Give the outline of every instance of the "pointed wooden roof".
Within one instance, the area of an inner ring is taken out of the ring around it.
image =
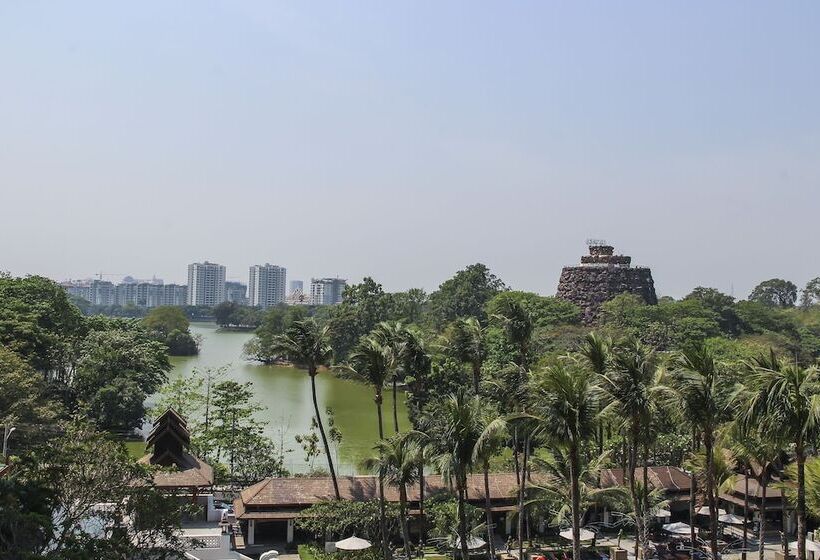
[[[166,488],[185,487],[200,487],[213,485],[214,480],[212,467],[203,461],[188,452],[190,445],[190,433],[188,429],[186,420],[177,412],[173,408],[169,408],[153,422],[153,427],[147,439],[147,448],[153,448],[151,453],[138,460],[141,464],[162,466],[171,469],[157,472],[154,476],[154,482],[157,486]]]

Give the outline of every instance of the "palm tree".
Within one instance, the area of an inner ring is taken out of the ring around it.
[[[499,453],[506,443],[509,434],[505,425],[496,421],[495,415],[490,415],[488,407],[487,413],[482,420],[485,425],[482,433],[473,450],[473,462],[482,466],[484,483],[485,503],[485,514],[489,553],[490,559],[495,558],[495,550],[489,479],[490,460]]]
[[[726,433],[726,444],[730,449],[738,464],[742,466],[745,481],[744,526],[743,532],[744,546],[743,556],[745,560],[747,544],[747,524],[749,520],[748,510],[748,483],[750,477],[755,479],[760,488],[761,502],[759,515],[760,519],[758,539],[759,547],[758,560],[764,560],[765,546],[764,536],[765,532],[766,498],[768,484],[772,481],[782,454],[783,444],[777,439],[762,439],[756,432],[747,430],[742,421],[733,421]]]
[[[402,364],[402,359],[406,350],[406,328],[401,321],[390,322],[386,321],[378,324],[373,330],[371,334],[380,344],[391,352],[391,361],[390,378],[392,385],[394,433],[399,433],[398,416],[398,409],[397,405],[398,399],[397,388],[400,378],[404,373],[401,368]]]
[[[745,415],[747,426],[758,425],[761,434],[770,437],[779,435],[794,445],[795,458],[797,465],[797,504],[798,560],[805,560],[806,556],[805,542],[806,536],[805,464],[808,447],[820,433],[820,371],[815,367],[803,368],[796,364],[781,364],[774,358],[767,366],[756,366],[747,384],[754,392]]]
[[[600,376],[605,375],[608,367],[611,356],[611,350],[613,346],[612,340],[608,337],[602,337],[593,332],[586,336],[579,350],[579,354],[586,362],[589,368],[595,373]],[[604,426],[604,419],[602,414],[598,422],[598,433],[596,437],[598,446],[598,454],[602,456],[603,452],[604,436],[603,432]]]
[[[539,505],[547,507],[552,516],[551,525],[560,526],[571,518],[571,505],[572,498],[570,494],[571,478],[566,447],[553,444],[546,455],[532,457],[533,464],[540,474],[539,483],[531,487],[531,496],[527,503],[528,506]],[[605,453],[582,464],[579,471],[579,497],[580,511],[584,512],[595,506],[606,506],[619,510],[624,509],[625,502],[629,501],[629,491],[622,486],[600,487],[600,474],[609,459],[609,454]]]
[[[312,400],[314,409],[314,413],[319,429],[327,460],[336,499],[341,499],[339,488],[328,439],[325,431],[318,404],[316,386],[316,376],[320,367],[328,364],[332,356],[332,349],[329,342],[330,331],[328,326],[320,327],[313,318],[301,321],[297,321],[285,330],[284,334],[275,337],[272,346],[274,351],[285,356],[294,362],[307,368],[311,383]]]
[[[364,382],[372,386],[374,390],[374,401],[376,405],[379,439],[385,440],[382,410],[384,386],[390,374],[394,357],[390,348],[382,345],[377,337],[371,336],[365,336],[359,342],[349,358],[349,362],[345,369],[354,379]],[[384,490],[384,481],[382,477],[378,477],[379,489],[380,523],[383,553],[385,560],[389,560],[390,554],[386,522],[386,518]]]
[[[518,356],[516,362],[519,367],[525,370],[529,368],[529,347],[533,331],[535,326],[531,315],[525,307],[515,300],[508,298],[503,298],[491,318],[498,321],[504,331],[506,339],[517,349]]]
[[[382,480],[397,487],[399,492],[400,522],[405,553],[407,560],[411,558],[411,545],[408,526],[407,501],[407,485],[414,483],[416,479],[418,463],[421,457],[421,448],[410,432],[402,434],[396,434],[390,438],[379,441],[375,447],[378,456],[365,460],[364,467],[368,470],[373,471]]]
[[[486,329],[475,317],[459,318],[452,323],[444,334],[445,346],[452,355],[463,363],[471,364],[473,387],[475,394],[479,394],[480,389],[481,373],[482,366],[487,354],[486,343]]]
[[[599,392],[594,384],[594,373],[577,361],[567,358],[541,370],[533,372],[530,387],[534,403],[538,401],[537,414],[531,413],[517,415],[535,424],[535,434],[543,436],[555,445],[566,447],[570,477],[571,515],[573,550],[573,560],[580,560],[580,535],[581,501],[580,481],[581,475],[581,447],[593,435],[595,427],[595,417],[598,411]]]
[[[645,557],[648,544],[641,537],[645,534],[643,509],[645,509],[647,498],[639,494],[636,476],[638,451],[650,429],[655,410],[656,401],[652,394],[655,380],[656,368],[654,352],[649,348],[636,340],[631,340],[617,346],[613,352],[610,365],[603,374],[597,374],[597,381],[603,391],[604,414],[611,414],[622,419],[622,428],[627,437],[628,445],[627,470],[624,474],[624,480],[628,482],[636,521],[636,531],[635,554],[642,544]],[[641,487],[645,492],[648,488],[646,459],[644,465],[644,480]]]
[[[454,479],[457,491],[458,509],[458,535],[460,542],[462,559],[467,560],[469,553],[467,544],[468,530],[465,510],[468,473],[472,470],[474,463],[474,453],[486,427],[487,405],[477,396],[471,396],[461,387],[457,392],[444,400],[434,420],[435,424],[432,428],[431,441],[435,449],[435,460],[443,476]]]
[[[673,369],[669,372],[668,389],[671,390],[673,406],[680,411],[687,422],[697,430],[702,438],[705,457],[705,490],[708,502],[710,522],[710,549],[713,560],[718,559],[717,533],[718,529],[715,475],[715,458],[714,453],[717,430],[722,422],[731,417],[733,385],[728,381],[725,370],[715,359],[711,351],[702,346],[682,351],[676,356]]]

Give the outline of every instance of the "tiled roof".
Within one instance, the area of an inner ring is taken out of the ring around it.
[[[332,481],[329,477],[306,478],[296,477],[294,478],[272,478],[266,479],[242,491],[239,500],[246,506],[257,507],[266,506],[279,508],[289,506],[303,507],[335,498]],[[342,500],[370,500],[378,497],[378,484],[374,476],[338,477],[339,488]],[[517,487],[515,473],[499,473],[489,475],[490,499],[514,499]],[[484,486],[483,475],[471,475],[468,479],[467,497],[471,500],[484,500]],[[440,475],[430,475],[425,477],[425,495],[429,496],[446,488]],[[388,484],[385,488],[385,496],[388,501],[398,502],[398,489]],[[419,486],[415,484],[407,488],[409,502],[419,501]]]
[[[200,487],[212,486],[214,482],[212,467],[200,459],[188,453],[183,453],[181,457],[175,458],[176,466],[171,470],[161,470],[155,473],[153,479],[155,485],[161,488]],[[145,465],[158,464],[157,458],[150,454],[140,458],[138,462]]]
[[[671,466],[651,466],[647,468],[649,484],[655,488],[668,492],[689,492],[691,487],[691,476],[679,467]],[[605,488],[624,484],[624,474],[623,469],[603,469],[601,472],[601,486]],[[635,474],[636,480],[642,480],[643,474],[643,467],[635,468]]]

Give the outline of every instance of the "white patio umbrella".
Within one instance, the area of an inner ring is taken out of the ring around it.
[[[339,550],[352,551],[364,550],[369,548],[373,545],[368,541],[354,536],[342,540],[335,543],[335,547]]]
[[[259,559],[260,560],[274,560],[278,558],[279,554],[280,553],[276,550],[269,550],[261,555]]]
[[[820,552],[820,543],[815,541],[811,541],[807,539],[806,542],[806,551],[811,552],[816,552],[814,553]],[[797,541],[789,542],[789,550],[797,550]]]
[[[734,514],[723,514],[718,516],[718,521],[721,523],[733,525],[744,525],[745,521],[744,518]]]
[[[597,536],[593,532],[584,528],[580,528],[580,532],[579,533],[581,542],[589,541],[593,540]],[[561,537],[567,540],[572,540],[573,537],[572,532],[572,527],[558,533]]]
[[[663,530],[668,533],[678,535],[689,535],[691,532],[691,525],[681,522],[676,522],[674,523],[666,524],[662,526]]]
[[[708,516],[710,515],[708,506],[703,506],[697,510],[697,515],[704,516]],[[727,512],[723,509],[718,509],[717,512],[718,515],[725,515]]]
[[[468,535],[467,540],[467,546],[468,550],[473,550],[483,548],[487,543],[480,538],[474,536]],[[453,539],[452,545],[456,549],[461,549],[461,540],[458,536]]]
[[[662,509],[658,509],[660,510],[655,511],[654,516],[656,518],[666,518],[671,516],[671,512],[668,510]]]

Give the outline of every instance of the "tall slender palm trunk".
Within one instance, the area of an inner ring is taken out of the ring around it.
[[[410,560],[411,556],[410,539],[407,514],[407,494],[405,484],[399,484],[399,491],[400,505],[401,527],[404,547],[405,551],[406,559]]]
[[[796,506],[797,518],[797,536],[798,560],[806,560],[806,510],[805,487],[805,455],[802,441],[798,441],[796,446],[797,464],[797,502]]]
[[[760,484],[761,488],[761,498],[759,530],[758,537],[759,545],[758,560],[764,560],[765,550],[765,535],[766,517],[765,519],[766,511],[767,487],[767,482],[766,478],[767,474],[764,469],[762,475]]]
[[[785,499],[781,499],[781,546],[783,553],[784,558],[789,558],[788,536],[787,529],[787,502]]]
[[[494,536],[490,494],[489,477],[489,461],[484,461],[484,474],[485,510],[489,553],[491,559],[495,558]]]
[[[314,413],[316,418],[324,448],[334,489],[335,497],[338,501],[341,499],[336,472],[334,466],[331,452],[329,444],[322,421],[318,404],[315,379],[316,375],[315,367],[309,370],[311,382],[312,399],[314,408]]]
[[[636,535],[634,549],[635,558],[638,558],[638,553],[644,539],[644,527],[642,509],[642,503],[638,494],[635,473],[637,469],[637,451],[640,427],[639,423],[633,419],[631,433],[631,440],[629,444],[628,472],[623,475],[628,478],[630,494],[635,515],[636,529]]]
[[[580,502],[579,477],[579,461],[577,445],[573,444],[570,447],[570,466],[571,488],[571,499],[572,533],[573,560],[581,560],[580,535]]]
[[[647,442],[644,442],[643,451],[642,471],[643,483],[643,512],[645,516],[649,510],[648,466],[649,458],[649,446]]]
[[[468,560],[469,556],[469,551],[467,541],[467,525],[465,507],[465,492],[466,480],[459,480],[458,497],[459,535],[462,560]],[[461,475],[457,476],[461,479]]]
[[[472,363],[472,369],[473,385],[476,396],[479,394],[480,388],[481,364],[477,361]]]
[[[747,556],[748,540],[748,521],[749,501],[748,497],[749,493],[749,470],[748,465],[745,468],[744,499],[744,513],[743,536],[743,548],[741,556],[742,560],[746,560]]]
[[[423,458],[419,466],[419,536],[420,546],[423,546],[425,542],[425,534],[426,522],[424,508],[424,492],[425,486],[424,465]]]
[[[528,460],[528,444],[529,436],[526,435],[523,452],[522,468],[519,480],[518,512],[517,527],[517,533],[519,553],[519,560],[524,560],[524,518],[525,514],[524,507],[524,502],[526,490],[526,476]]]
[[[383,556],[384,560],[390,560],[390,551],[386,523],[386,512],[384,488],[384,481],[381,471],[378,476],[379,498],[379,511],[380,517],[379,522]],[[381,389],[377,386],[375,401],[377,409],[377,414],[379,434],[380,439],[384,439],[384,433],[382,413],[382,396]]]
[[[695,523],[696,519],[697,483],[697,479],[694,470],[691,475],[690,488],[690,495],[689,514],[690,528],[691,550],[694,551],[697,543],[696,527]],[[697,450],[697,430],[693,428],[692,443],[692,453],[694,454]]]
[[[714,457],[714,448],[713,435],[710,429],[704,430],[704,445],[706,456],[706,464],[707,468],[706,481],[710,523],[710,548],[712,560],[718,560],[718,550],[717,531],[718,527],[717,518],[717,506],[715,496]]]
[[[393,414],[394,428],[395,433],[399,433],[399,427],[397,407],[398,398],[397,397],[397,380],[395,374],[393,377],[392,383],[393,411],[392,409]]]

